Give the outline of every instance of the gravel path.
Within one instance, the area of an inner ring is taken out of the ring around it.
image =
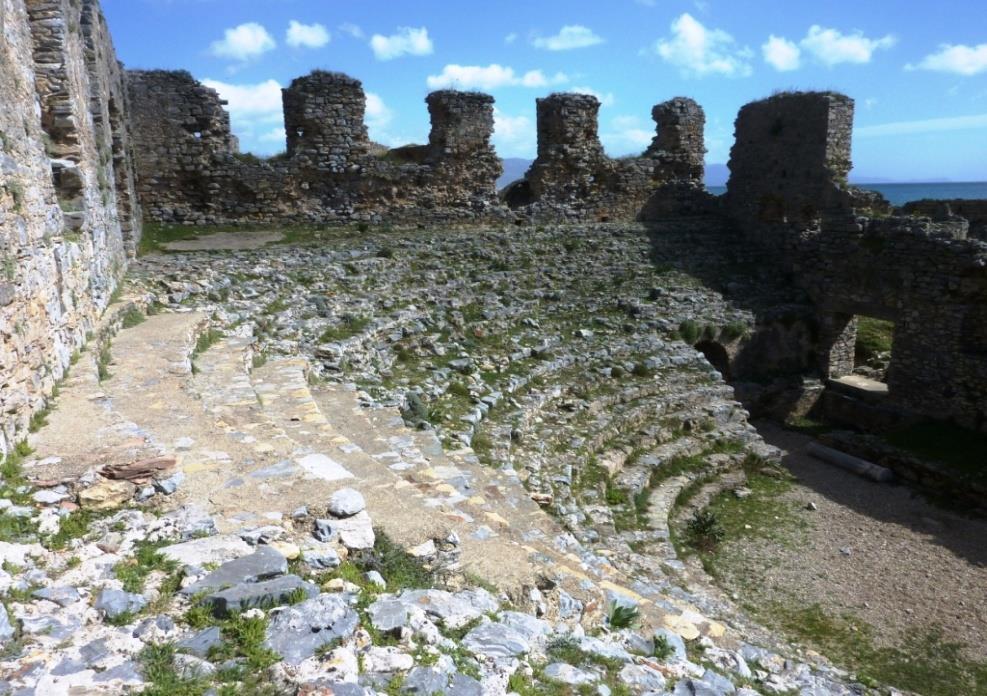
[[[803,450],[811,439],[770,425],[758,425],[765,440],[790,452],[784,462],[799,480],[784,497],[796,503],[802,514],[811,522],[803,541],[787,546],[764,540],[744,541],[744,547],[731,550],[742,552],[747,582],[740,575],[731,578],[761,596],[744,599],[818,603],[831,614],[850,613],[872,625],[876,642],[885,645],[897,643],[904,634],[941,627],[947,640],[963,643],[970,659],[987,659],[987,521],[967,519],[932,506],[905,487],[872,483],[808,456]],[[760,579],[753,587],[749,581],[752,572]],[[817,506],[817,510],[806,509],[810,502]]]

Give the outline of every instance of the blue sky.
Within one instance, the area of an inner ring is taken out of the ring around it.
[[[610,155],[642,151],[655,131],[649,114],[652,104],[680,95],[694,97],[707,111],[707,162],[725,163],[733,137],[733,121],[740,106],[780,89],[836,89],[856,98],[855,174],[900,179],[987,180],[987,21],[982,0],[793,2],[789,0],[502,0],[496,3],[449,0],[102,0],[119,56],[129,68],[186,69],[229,99],[234,128],[245,150],[267,155],[284,149],[279,87],[315,68],[343,71],[361,80],[367,93],[370,137],[391,146],[426,141],[429,125],[423,97],[438,86],[481,90],[496,96],[496,145],[501,156],[532,157],[536,143],[534,99],[554,91],[589,91],[601,98],[600,134]]]

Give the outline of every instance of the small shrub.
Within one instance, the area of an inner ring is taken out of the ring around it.
[[[652,653],[655,658],[661,661],[666,661],[675,654],[675,650],[665,635],[654,635],[653,644],[653,649]]]
[[[721,337],[728,342],[733,341],[742,337],[746,334],[746,325],[740,321],[734,321],[723,327],[721,331]]]
[[[122,327],[125,329],[132,328],[144,322],[145,320],[145,315],[136,307],[131,306],[124,314],[122,318]]]
[[[611,608],[608,618],[608,623],[612,629],[619,629],[630,628],[638,622],[641,613],[637,607],[624,605],[614,604]]]
[[[464,398],[470,398],[470,391],[467,385],[466,385],[461,382],[456,382],[454,381],[449,384],[447,388],[447,393]]]
[[[416,558],[407,553],[401,546],[397,544],[380,528],[375,528],[375,540],[374,547],[368,551],[353,554],[353,564],[363,573],[376,569],[384,578],[389,591],[396,592],[402,589],[424,589],[434,587],[436,583],[435,573]]]
[[[680,323],[678,332],[684,342],[691,344],[694,344],[699,339],[700,331],[698,324],[693,320],[685,320]]]
[[[147,685],[143,689],[142,694],[153,696],[197,696],[206,692],[208,686],[204,679],[188,680],[179,675],[174,663],[176,651],[173,643],[155,644],[147,645],[140,653],[138,659],[141,665],[141,673]]]
[[[700,551],[709,552],[715,549],[725,538],[725,531],[714,513],[709,510],[701,510],[696,512],[686,525],[690,543]]]
[[[112,376],[109,370],[109,366],[112,360],[112,356],[108,345],[102,348],[99,353],[97,363],[97,367],[98,381],[102,382],[107,380]]]
[[[652,372],[644,362],[639,362],[634,365],[632,370],[632,374],[638,377],[646,378],[651,376]]]

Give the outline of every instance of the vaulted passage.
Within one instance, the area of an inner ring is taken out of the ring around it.
[[[695,348],[703,354],[711,365],[721,374],[727,382],[731,379],[730,361],[728,353],[722,344],[716,341],[704,340],[695,344]]]

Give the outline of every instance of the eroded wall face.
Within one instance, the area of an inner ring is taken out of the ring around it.
[[[704,159],[706,152],[704,141],[705,115],[700,105],[691,98],[678,97],[654,106],[652,110],[652,117],[657,126],[657,133],[644,155],[655,162],[654,179],[664,182],[681,181],[702,184],[704,173]]]
[[[266,160],[238,155],[220,97],[184,72],[134,71],[126,73],[137,141],[139,185],[146,216],[153,221],[199,224],[293,221],[317,222],[380,221],[400,223],[494,222],[512,220],[632,220],[642,216],[642,208],[658,216],[690,206],[698,210],[711,203],[702,186],[704,112],[693,100],[678,98],[655,108],[658,136],[644,155],[616,160],[606,156],[597,134],[598,100],[590,95],[556,94],[538,101],[539,156],[521,184],[522,194],[499,197],[495,184],[503,168],[490,140],[494,129],[493,98],[484,94],[446,90],[431,93],[426,100],[432,124],[428,144],[388,148],[370,142],[365,124],[365,95],[360,81],[339,73],[317,71],[294,80],[282,93],[286,135],[286,153]]]
[[[852,99],[836,93],[790,93],[747,104],[739,112],[735,126],[735,142],[731,150],[729,163],[730,177],[726,199],[730,214],[763,236],[764,243],[781,247],[788,242],[786,233],[791,225],[811,226],[823,217],[837,217],[850,212],[851,197],[847,189],[847,176],[851,167],[850,152],[854,105]]]
[[[987,305],[987,243],[968,238],[969,223],[947,214],[938,221],[891,215],[886,202],[847,186],[852,126],[852,101],[841,94],[785,94],[742,107],[736,123],[736,142],[731,152],[727,207],[745,235],[765,250],[765,257],[778,264],[809,295],[819,314],[816,351],[823,377],[841,377],[851,370],[855,315],[876,317],[894,321],[894,342],[888,376],[890,403],[912,412],[987,430],[987,333],[976,329]],[[972,218],[979,207],[973,203],[968,213]]]
[[[504,219],[508,212],[497,200],[496,181],[502,169],[490,142],[493,130],[493,99],[486,95],[446,91],[431,94],[427,100],[433,123],[429,144],[390,149],[370,143],[364,122],[365,96],[361,82],[339,73],[317,71],[293,81],[282,93],[286,130],[286,154],[266,160],[238,155],[223,103],[215,92],[196,82],[187,72],[133,71],[127,73],[137,144],[141,198],[148,220],[196,224],[294,221],[311,222],[384,221],[401,223],[472,222]]]
[[[657,219],[685,211],[700,213],[713,204],[703,187],[705,149],[703,135],[705,119],[702,109],[692,100],[679,98],[655,106],[652,113],[657,125],[657,134],[650,147],[640,156],[613,159],[606,155],[598,137],[599,100],[589,94],[553,94],[537,101],[538,137],[538,156],[523,181],[508,196],[516,196],[514,206],[533,218],[546,217],[572,221],[583,220]]]
[[[343,173],[351,167],[359,167],[369,151],[369,139],[364,121],[365,109],[365,96],[360,82],[340,73],[316,71],[309,75],[295,79],[288,88],[282,90],[284,117],[287,140],[287,153],[298,165],[332,173]]]
[[[4,96],[4,107],[0,112],[0,382],[0,452],[6,452],[25,435],[31,415],[42,407],[107,304],[141,233],[134,190],[117,187],[132,180],[126,149],[125,119],[114,120],[113,96],[124,91],[97,2],[86,0],[0,0],[4,36],[0,46],[0,91]]]

